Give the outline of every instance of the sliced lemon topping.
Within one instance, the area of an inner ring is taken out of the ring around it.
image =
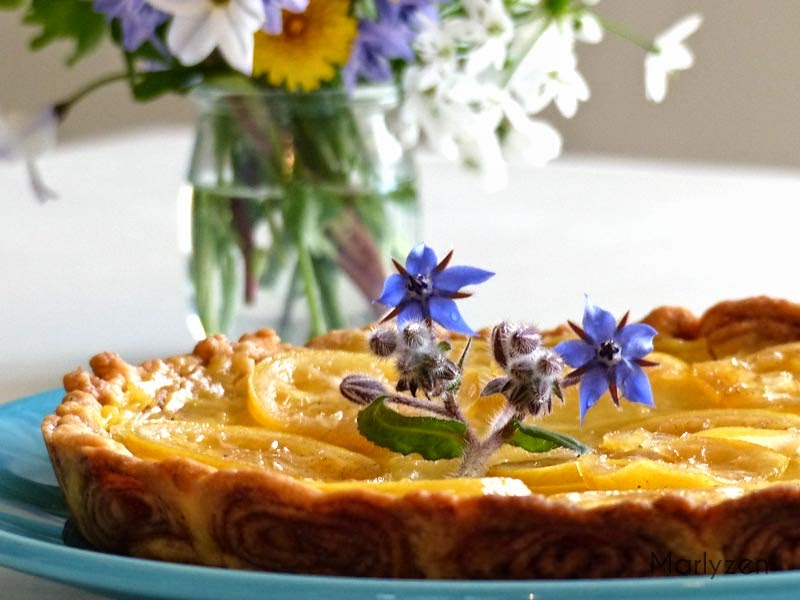
[[[370,458],[343,448],[304,436],[257,427],[176,421],[146,421],[114,428],[111,433],[138,457],[159,460],[174,456],[182,456],[220,468],[254,468],[269,469],[296,477],[333,480],[374,479],[382,474],[380,466]]]
[[[339,384],[346,375],[352,373],[364,373],[380,381],[390,389],[394,371],[391,363],[364,353],[356,353],[338,350],[313,350],[297,349],[268,358],[257,365],[252,375],[247,402],[248,410],[257,423],[270,428],[293,432],[333,443],[352,450],[373,453],[381,451],[358,433],[356,418],[360,406],[345,399],[339,391]]]
[[[486,478],[454,479],[458,460],[427,461],[416,455],[402,456],[374,445],[359,434],[355,417],[361,407],[345,399],[338,390],[343,376],[362,373],[382,382],[390,391],[397,378],[392,363],[357,350],[359,336],[349,336],[346,349],[294,348],[268,357],[256,365],[249,376],[234,377],[223,362],[207,365],[205,378],[167,385],[159,380],[129,384],[120,405],[103,406],[102,417],[111,435],[137,456],[155,461],[178,455],[219,468],[271,470],[305,480],[329,492],[358,486],[394,495],[428,491],[462,495],[485,494],[524,495],[532,493],[552,495],[606,491],[639,493],[643,490],[723,490],[800,478],[800,343],[770,348],[745,357],[708,360],[700,344],[662,338],[652,358],[660,364],[649,372],[656,408],[625,403],[620,410],[607,398],[602,398],[579,427],[577,389],[566,389],[566,402],[536,424],[574,436],[596,450],[580,459],[562,448],[536,456],[506,445],[493,456]],[[468,355],[458,401],[478,433],[505,402],[499,395],[480,398],[480,390],[499,373],[486,340],[476,339]],[[458,359],[464,343],[455,341],[451,357]]]

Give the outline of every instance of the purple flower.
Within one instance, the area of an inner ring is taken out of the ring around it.
[[[149,40],[154,40],[156,28],[168,19],[168,15],[156,9],[143,0],[94,0],[93,6],[95,11],[106,15],[108,21],[118,18],[122,31],[124,49],[130,52],[137,50],[143,43]]]
[[[394,308],[383,320],[385,321],[396,316],[399,329],[406,322],[417,320],[429,320],[440,324],[448,330],[469,335],[476,335],[474,331],[468,326],[459,312],[454,299],[465,298],[471,294],[458,291],[464,286],[481,283],[492,277],[495,273],[468,266],[459,266],[447,267],[452,256],[452,250],[440,263],[432,249],[420,243],[410,251],[404,267],[394,260],[392,261],[400,274],[392,274],[386,280],[382,294],[376,301]]]
[[[305,11],[310,0],[263,0],[265,15],[265,22],[262,29],[267,33],[274,35],[282,33],[282,11],[285,10],[295,13],[301,13]]]
[[[438,0],[376,0],[377,20],[363,19],[359,21],[358,33],[350,59],[343,70],[343,78],[346,89],[352,90],[359,78],[373,83],[390,81],[392,77],[391,61],[397,59],[409,62],[414,61],[413,41],[417,33],[418,19],[423,13],[430,19],[437,19],[436,5]]]
[[[627,313],[617,325],[612,314],[593,305],[587,297],[583,319],[582,328],[569,321],[570,326],[580,339],[561,342],[554,348],[575,371],[567,375],[564,381],[565,386],[580,381],[579,399],[581,424],[587,411],[593,406],[607,389],[615,404],[619,405],[619,392],[630,401],[653,407],[653,397],[649,380],[642,367],[657,364],[643,359],[654,349],[652,340],[657,331],[650,326],[642,323],[627,325]]]

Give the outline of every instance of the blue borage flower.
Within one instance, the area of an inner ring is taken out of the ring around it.
[[[350,58],[343,70],[343,81],[347,90],[353,90],[359,78],[369,82],[384,82],[391,81],[393,77],[392,61],[399,59],[406,62],[413,62],[415,55],[412,45],[421,26],[420,18],[423,14],[429,23],[435,23],[438,19],[436,0],[375,0],[375,6],[377,14],[375,19],[363,18],[359,21],[358,32]]]
[[[607,390],[618,407],[620,394],[630,401],[653,407],[653,397],[649,379],[641,368],[658,364],[644,359],[653,349],[653,337],[657,332],[652,326],[641,323],[627,325],[628,313],[617,324],[611,313],[593,305],[587,296],[582,324],[582,328],[568,320],[570,326],[580,339],[561,342],[553,349],[562,356],[567,364],[575,369],[564,378],[562,385],[580,383],[579,396],[581,425],[587,412]]]
[[[104,14],[108,22],[118,18],[123,38],[123,46],[126,51],[131,52],[135,51],[144,43],[148,41],[154,42],[156,46],[161,46],[160,41],[156,41],[156,28],[168,19],[168,15],[151,6],[144,0],[94,0],[93,6],[95,11]]]
[[[432,321],[451,331],[473,336],[477,334],[465,322],[453,300],[471,296],[471,294],[459,291],[465,286],[482,283],[494,275],[495,273],[469,266],[448,266],[453,254],[451,250],[439,263],[434,250],[423,244],[419,244],[412,249],[407,257],[405,267],[393,259],[394,264],[399,273],[388,276],[382,294],[376,301],[394,309],[382,319],[382,323],[396,316],[399,329],[408,321]]]

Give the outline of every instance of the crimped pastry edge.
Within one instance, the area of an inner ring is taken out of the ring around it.
[[[552,499],[534,494],[527,496],[463,496],[421,491],[395,497],[370,489],[323,490],[279,473],[254,470],[217,469],[186,458],[152,461],[135,457],[101,428],[104,396],[114,393],[129,366],[111,353],[93,358],[94,376],[80,370],[64,378],[68,393],[55,413],[44,418],[41,431],[75,525],[100,550],[140,557],[213,566],[313,574],[377,577],[467,579],[625,577],[695,573],[714,564],[746,565],[761,572],[799,568],[800,560],[800,486],[777,484],[744,493],[720,489],[662,493],[593,493],[595,502],[578,502],[578,495]],[[172,359],[176,368],[195,369],[222,354],[245,370],[256,360],[283,347],[271,331],[261,331],[233,343],[216,336],[199,344],[192,354]],[[762,297],[718,305],[705,314],[748,314],[748,310],[773,310],[778,304]],[[662,308],[647,316],[679,314],[683,328],[688,317],[683,309]],[[347,331],[329,335],[347,337]]]

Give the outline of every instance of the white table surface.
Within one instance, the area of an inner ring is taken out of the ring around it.
[[[420,166],[424,210],[424,240],[440,252],[455,248],[454,264],[474,264],[498,273],[461,307],[469,323],[476,327],[505,318],[531,320],[543,326],[581,317],[585,292],[598,304],[620,314],[630,307],[634,318],[661,304],[680,304],[699,311],[722,299],[767,294],[800,300],[798,225],[800,221],[800,172],[649,163],[572,156],[540,170],[514,169],[507,190],[489,196],[481,192],[476,180],[456,167],[426,158]],[[176,199],[191,141],[187,130],[150,130],[60,148],[40,162],[48,182],[60,192],[59,200],[41,206],[32,198],[22,166],[0,163],[0,403],[59,386],[62,374],[84,364],[96,352],[115,349],[131,362],[189,350],[194,343],[185,327],[186,287],[184,264],[176,245],[177,218]],[[0,568],[0,596],[16,600],[67,598],[85,600],[98,596]]]

